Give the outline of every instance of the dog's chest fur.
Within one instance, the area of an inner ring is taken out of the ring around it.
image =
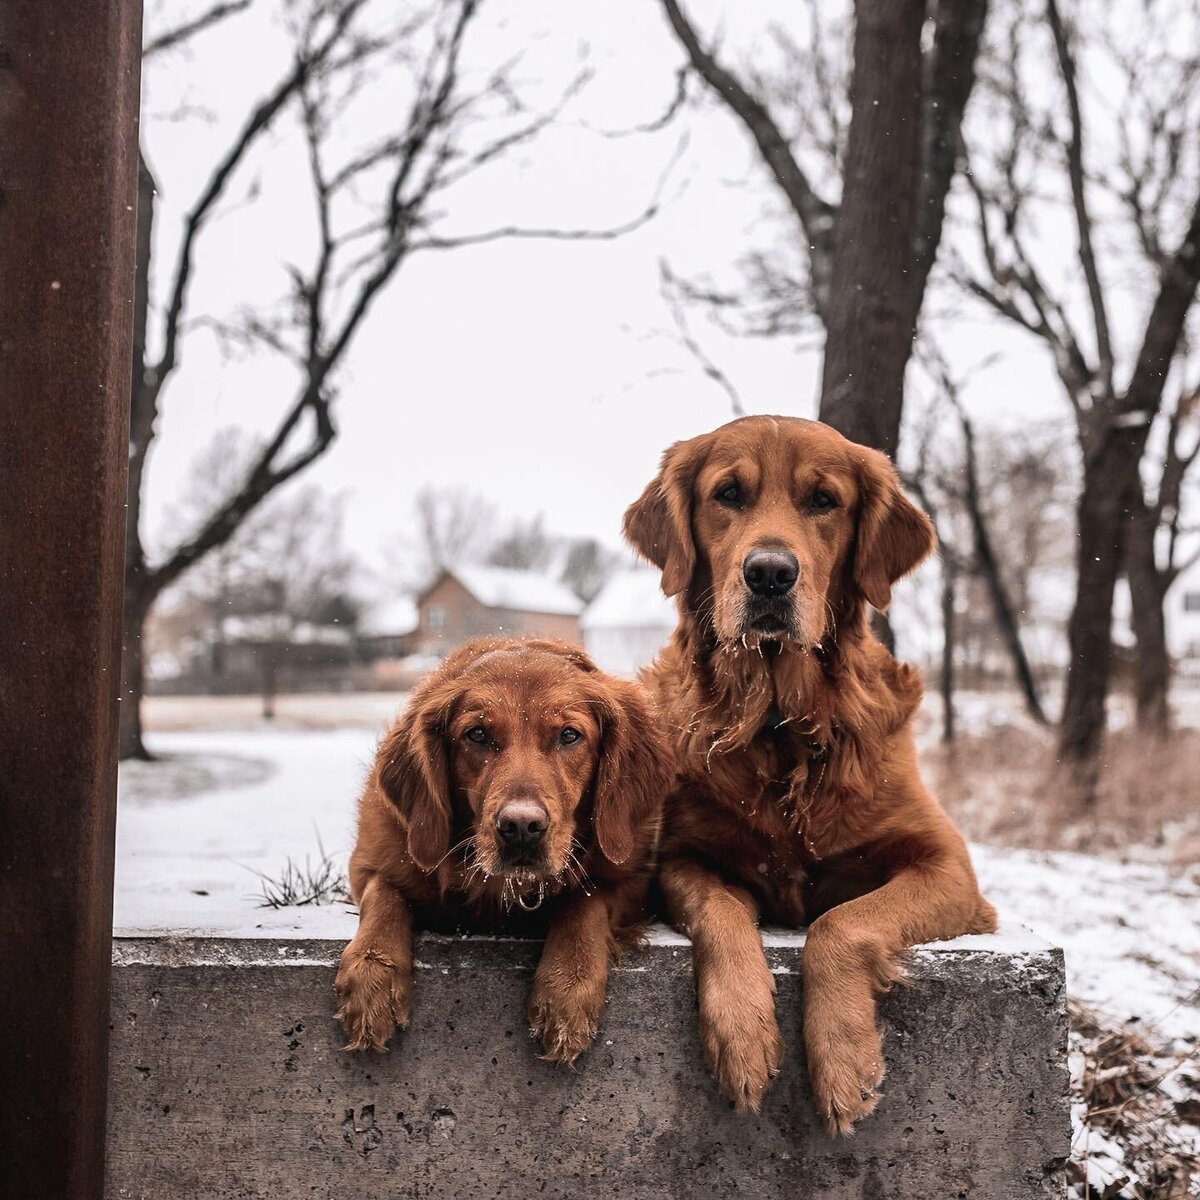
[[[791,924],[811,920],[831,895],[855,894],[879,883],[866,848],[876,836],[877,783],[887,768],[882,746],[904,730],[921,694],[917,677],[880,649],[866,658],[870,671],[853,676],[831,670],[811,657],[795,655],[775,664],[752,654],[745,663],[717,663],[717,670],[698,669],[690,674],[690,686],[664,698],[674,719],[680,774],[676,792],[668,804],[666,854],[682,849],[710,860],[757,896],[768,916]],[[732,677],[730,687],[722,689],[721,667]]]

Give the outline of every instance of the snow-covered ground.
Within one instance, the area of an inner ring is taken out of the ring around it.
[[[1070,994],[1122,1022],[1134,1021],[1169,1038],[1200,1047],[1200,869],[1175,870],[1156,864],[1116,860],[1063,852],[1044,852],[975,846],[973,856],[982,889],[1007,918],[1013,918],[1065,950]]]
[[[289,857],[299,863],[319,859],[321,850],[344,865],[353,843],[356,798],[373,754],[377,734],[364,728],[314,731],[206,731],[149,734],[147,747],[162,758],[154,763],[125,763],[120,772],[114,926],[121,933],[191,930],[235,935],[285,927],[296,913],[262,908],[261,874],[277,877]],[[333,925],[350,937],[354,928],[338,905]]]
[[[315,909],[263,908],[261,875],[278,877],[289,858],[299,863],[326,855],[343,866],[353,842],[355,800],[371,760],[380,723],[363,719],[354,728],[210,729],[154,733],[147,739],[159,762],[126,764],[121,770],[114,927],[121,934],[172,932],[349,938],[355,927],[354,909],[338,903]],[[998,906],[1005,924],[1018,923],[1065,949],[1070,995],[1092,1007],[1114,1025],[1141,1032],[1166,1055],[1144,1059],[1151,1076],[1163,1075],[1160,1133],[1186,1152],[1200,1151],[1196,1128],[1173,1114],[1196,1090],[1193,1066],[1200,1042],[1200,867],[1180,869],[1132,857],[1126,861],[1068,853],[974,846],[973,854],[983,891]],[[1136,1197],[1152,1195],[1139,1184],[1149,1159],[1129,1141],[1116,1140],[1087,1118],[1082,1078],[1088,1067],[1082,1037],[1073,1033],[1072,1066],[1076,1087],[1073,1197],[1083,1196],[1081,1179],[1088,1178],[1096,1194]],[[990,706],[981,700],[975,719],[986,725]]]
[[[288,859],[318,858],[318,842],[333,859],[344,863],[353,841],[354,803],[373,752],[376,734],[366,729],[323,730],[162,732],[147,739],[162,762],[128,764],[121,773],[115,927],[124,932],[193,929],[227,933],[277,927],[289,917],[261,908],[260,873],[277,876]],[[1200,1043],[1200,869],[1174,870],[1158,864],[1119,861],[1066,853],[976,847],[973,852],[983,888],[1003,914],[1065,948],[1072,995],[1123,1021],[1134,1017],[1170,1038]]]

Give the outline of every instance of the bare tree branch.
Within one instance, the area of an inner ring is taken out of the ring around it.
[[[659,212],[658,202],[654,202],[636,216],[618,225],[600,229],[587,228],[565,229],[551,228],[529,228],[512,225],[502,226],[480,232],[450,236],[432,236],[413,240],[409,246],[410,251],[452,249],[504,240],[523,239],[567,241],[604,241],[617,239],[641,227],[654,218]]]
[[[1004,582],[985,513],[979,477],[974,427],[961,400],[959,383],[953,377],[945,360],[926,338],[922,355],[926,366],[937,382],[944,397],[956,414],[963,436],[963,465],[964,485],[961,498],[970,526],[975,563],[986,585],[995,621],[1011,661],[1029,713],[1036,722],[1043,725],[1048,723],[1021,635],[1019,623]]]
[[[194,18],[174,28],[152,38],[144,45],[142,55],[144,60],[177,46],[199,33],[213,26],[229,16],[249,9],[254,0],[221,0]]]
[[[745,416],[745,409],[738,391],[726,375],[705,353],[692,333],[687,320],[686,310],[680,300],[680,288],[678,279],[673,274],[667,261],[659,259],[660,291],[676,326],[680,342],[696,360],[704,374],[726,392],[734,417]]]
[[[154,371],[159,388],[175,365],[178,346],[178,333],[193,264],[195,242],[214,205],[222,195],[231,177],[259,136],[269,127],[276,116],[298,93],[311,72],[333,49],[362,5],[363,0],[349,0],[338,12],[331,29],[308,57],[298,57],[292,69],[252,112],[229,149],[213,170],[205,187],[186,218],[166,315],[163,349]]]
[[[1144,419],[1147,427],[1159,409],[1170,366],[1178,351],[1188,314],[1200,283],[1200,195],[1198,195],[1188,226],[1176,250],[1164,267],[1130,382],[1116,410],[1116,421],[1127,429],[1131,421]]]
[[[676,0],[662,0],[666,15],[696,71],[734,112],[754,139],[763,160],[779,185],[800,222],[808,247],[814,304],[818,314],[823,314],[829,293],[833,240],[834,210],[830,204],[818,195],[792,153],[787,141],[766,106],[749,92],[732,73],[702,46],[698,35]]]
[[[626,128],[606,129],[583,125],[597,135],[609,139],[620,139],[633,136],[661,131],[671,123],[687,102],[687,87],[690,70],[688,66],[678,68],[675,74],[675,88],[673,94],[661,113],[655,118]]]
[[[655,218],[661,210],[663,193],[676,164],[683,153],[687,140],[685,136],[679,143],[660,176],[650,200],[641,212],[623,223],[605,228],[531,228],[509,225],[478,232],[459,235],[435,235],[411,239],[408,245],[409,251],[450,249],[505,240],[600,241],[614,240],[635,231]]]
[[[1078,257],[1085,277],[1093,320],[1100,374],[1108,390],[1112,390],[1114,359],[1105,297],[1100,278],[1093,238],[1093,224],[1087,203],[1083,143],[1083,119],[1078,90],[1076,67],[1069,37],[1056,0],[1047,0],[1047,14],[1054,41],[1056,55],[1066,94],[1070,133],[1065,148],[1065,152],[1078,237]]]
[[[915,250],[914,287],[918,296],[922,296],[941,241],[946,201],[959,162],[962,122],[975,79],[975,65],[988,8],[988,0],[936,0],[933,11],[934,32],[932,49],[925,57],[922,93],[922,156]]]

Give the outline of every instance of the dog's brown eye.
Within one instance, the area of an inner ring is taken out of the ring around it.
[[[813,510],[820,511],[824,511],[837,507],[837,500],[829,492],[818,489],[812,495],[810,502],[810,506]]]
[[[487,740],[487,733],[485,729],[482,725],[477,725],[467,729],[464,735],[465,739],[475,744],[484,744]]]
[[[715,499],[720,503],[731,506],[736,506],[742,503],[742,492],[739,483],[733,482],[725,485],[715,493]]]
[[[564,727],[559,736],[560,743],[566,745],[571,745],[581,740],[583,735],[580,731],[572,727]]]

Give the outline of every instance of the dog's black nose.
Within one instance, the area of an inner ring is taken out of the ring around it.
[[[772,597],[784,595],[791,590],[798,577],[798,561],[790,552],[775,550],[754,550],[743,560],[743,575],[746,585],[755,596]]]
[[[534,846],[545,835],[548,824],[548,812],[539,802],[531,800],[513,800],[504,804],[496,818],[496,826],[499,837],[506,847],[515,849]]]

